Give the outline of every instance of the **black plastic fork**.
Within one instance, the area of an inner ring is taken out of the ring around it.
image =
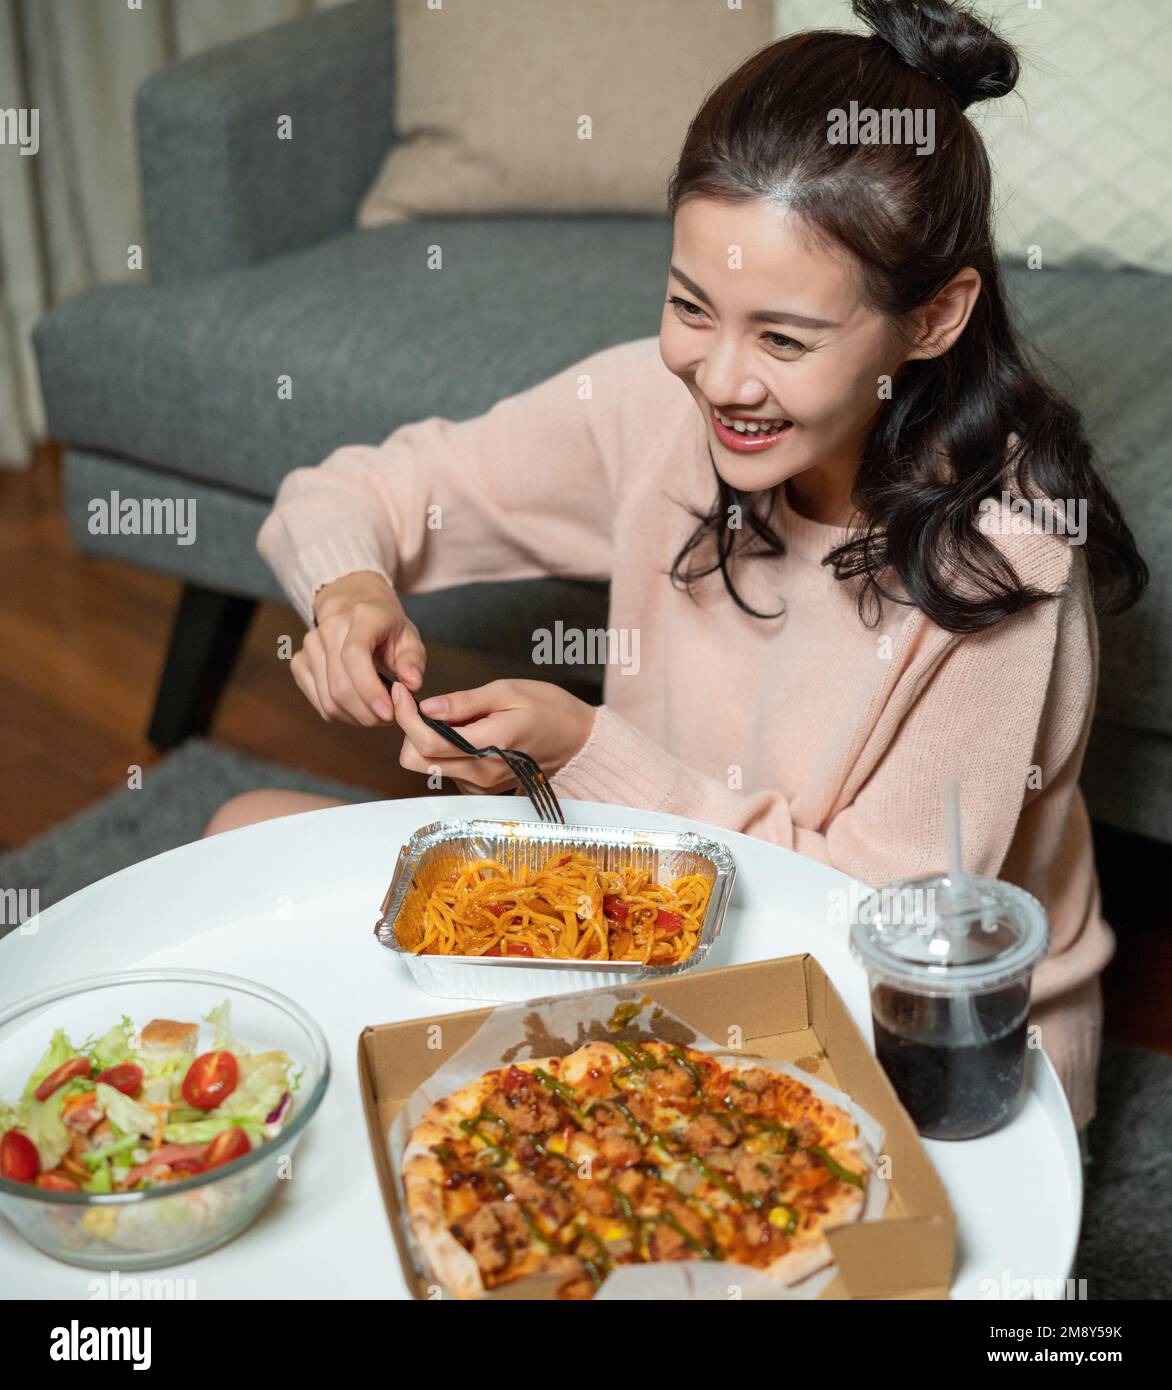
[[[536,809],[541,821],[565,824],[565,818],[555,793],[541,767],[530,755],[515,749],[502,749],[494,745],[479,749],[451,726],[426,714],[420,709],[418,700],[400,679],[400,683],[415,702],[417,712],[426,725],[466,755],[472,757],[500,757],[506,764]],[[379,678],[389,692],[396,677],[378,671]]]

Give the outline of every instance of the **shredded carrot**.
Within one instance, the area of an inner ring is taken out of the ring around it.
[[[144,1108],[154,1112],[156,1116],[156,1134],[151,1146],[157,1149],[163,1145],[163,1132],[166,1114],[171,1111],[184,1108],[183,1102],[163,1103],[151,1103],[143,1102]]]
[[[63,1103],[61,1112],[62,1116],[81,1106],[96,1100],[96,1091],[89,1091],[75,1094],[66,1098]]]

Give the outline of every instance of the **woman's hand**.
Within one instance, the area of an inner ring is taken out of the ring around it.
[[[479,747],[519,748],[534,758],[550,778],[584,746],[593,726],[597,709],[547,681],[497,680],[478,688],[430,697],[420,702],[422,712],[455,726],[464,737]],[[405,735],[399,761],[404,768],[425,773],[435,769],[465,792],[485,794],[500,791],[514,785],[514,777],[501,758],[468,758],[424,723],[410,696],[397,681],[393,690],[395,716]]]
[[[393,721],[394,713],[388,694],[377,673],[375,661],[400,675],[413,690],[421,687],[427,654],[417,628],[408,618],[397,596],[381,576],[365,571],[344,576],[319,590],[313,605],[318,627],[307,632],[301,649],[293,657],[290,668],[298,686],[322,718],[370,727]]]

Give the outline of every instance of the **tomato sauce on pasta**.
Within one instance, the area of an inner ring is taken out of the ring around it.
[[[422,935],[414,951],[425,954],[629,962],[653,966],[671,965],[687,958],[697,945],[711,890],[710,882],[700,874],[685,875],[666,885],[657,883],[646,870],[634,868],[602,869],[579,851],[553,856],[543,867],[517,877],[494,859],[479,859],[447,877],[433,888],[424,906]]]

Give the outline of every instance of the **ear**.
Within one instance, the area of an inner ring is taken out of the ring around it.
[[[912,312],[911,319],[914,346],[908,351],[906,360],[932,358],[942,355],[950,349],[966,325],[981,289],[981,277],[973,267],[963,267],[938,293],[929,303]]]

